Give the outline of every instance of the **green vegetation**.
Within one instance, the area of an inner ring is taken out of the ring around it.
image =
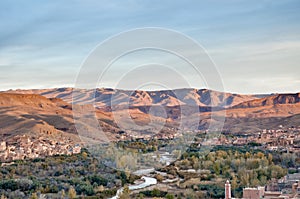
[[[77,195],[96,196],[99,198],[106,198],[115,195],[117,189],[115,187],[127,183],[131,183],[137,178],[129,174],[130,175],[126,175],[125,172],[116,171],[102,164],[99,160],[92,157],[88,151],[84,150],[79,154],[70,156],[62,155],[50,157],[43,159],[40,158],[31,160],[17,161],[12,165],[0,167],[0,195],[10,198],[23,198],[27,196],[34,199],[37,193],[48,194],[50,193],[57,197],[64,195],[74,199]],[[116,185],[117,181],[121,181],[119,185]]]
[[[184,153],[179,161],[175,162],[175,166],[179,168],[177,174],[188,182],[188,179],[195,178],[200,178],[201,181],[198,185],[198,189],[207,191],[207,197],[220,198],[224,193],[224,182],[229,178],[231,182],[233,191],[234,191],[236,196],[241,194],[242,188],[249,186],[253,187],[261,185],[266,185],[268,181],[273,178],[278,179],[287,174],[287,169],[275,164],[273,158],[272,154],[266,154],[259,150],[253,150],[250,148],[245,147],[241,148],[233,147],[216,147],[208,153],[191,151]],[[200,173],[190,173],[182,172],[189,169],[193,169],[201,171]],[[183,186],[194,188],[193,184],[185,183]],[[167,171],[170,173],[174,172],[171,166]],[[208,182],[210,183],[202,184],[201,182]]]
[[[145,153],[157,151],[159,149],[166,146],[168,143],[168,141],[166,140],[152,139],[150,140],[139,139],[135,140],[125,141],[120,141],[117,143],[117,147],[127,149],[132,149]]]
[[[149,191],[151,190],[147,191],[149,190],[145,191],[141,191],[140,193],[148,197],[165,197],[167,194],[167,192],[164,192],[157,189],[152,189],[154,190]]]
[[[130,195],[130,191],[128,186],[125,186],[123,189],[122,193],[119,197],[119,199],[127,199],[131,196],[128,195]]]
[[[266,152],[258,149],[258,145],[253,143],[243,147],[221,146],[214,147],[211,151],[204,148],[197,148],[192,145],[188,151],[182,154],[178,154],[179,160],[160,170],[173,176],[185,179],[181,182],[175,183],[171,186],[177,187],[176,193],[168,192],[156,189],[144,191],[137,193],[130,193],[127,184],[131,184],[139,177],[130,174],[129,170],[117,171],[106,166],[102,163],[103,159],[99,160],[93,157],[87,150],[83,149],[80,154],[69,156],[63,155],[59,155],[43,159],[23,160],[17,161],[11,165],[0,167],[0,194],[2,198],[37,198],[41,194],[51,194],[51,197],[62,198],[62,197],[75,198],[83,196],[86,198],[108,198],[114,196],[118,188],[124,187],[124,191],[121,198],[133,197],[131,198],[161,197],[169,199],[176,198],[222,198],[224,195],[224,183],[228,178],[231,183],[234,197],[241,197],[243,187],[253,187],[267,184],[270,179],[279,179],[288,173],[293,173],[297,172],[296,168],[299,167],[300,159],[295,154],[283,152],[279,153],[272,152]],[[135,164],[136,159],[135,155],[137,150],[144,153],[156,150],[172,141],[154,140],[149,141],[139,140],[127,141],[117,143],[121,150],[115,151],[108,147],[107,150],[103,150],[106,156],[111,158],[121,165],[128,165]],[[155,177],[159,182],[163,181],[165,177],[157,173]],[[128,154],[124,153],[125,149],[133,152]]]

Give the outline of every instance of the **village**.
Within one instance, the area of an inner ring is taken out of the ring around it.
[[[196,142],[201,146],[205,146],[214,145],[219,146],[223,145],[230,146],[242,146],[246,145],[251,144],[259,148],[264,150],[275,151],[287,151],[293,153],[300,153],[300,127],[296,128],[295,127],[285,128],[281,127],[277,129],[265,129],[259,132],[255,133],[241,133],[233,135],[223,134],[217,137],[214,137],[210,139],[200,139]]]
[[[229,135],[223,134],[207,139],[209,132],[197,132],[201,136],[196,136],[194,141],[190,143],[200,147],[205,146],[220,146],[239,147],[247,145],[264,151],[279,152],[286,152],[296,154],[300,154],[300,128],[286,128],[280,127],[277,129],[266,129],[256,133],[241,133],[237,135]],[[69,138],[63,139],[56,139],[46,133],[36,137],[27,134],[17,135],[6,140],[0,142],[0,159],[2,166],[9,165],[13,162],[19,160],[41,158],[57,155],[66,155],[79,154],[81,151],[81,145]],[[273,179],[262,186],[252,187],[251,186],[243,188],[242,193],[242,198],[249,198],[254,199],[267,198],[271,199],[282,198],[298,198],[300,194],[300,168],[296,168],[295,172],[286,174],[285,176],[279,179]],[[153,179],[157,179],[158,174],[162,176],[162,180],[157,184],[145,189],[156,188],[162,189],[164,187],[169,189],[165,191],[173,190],[174,193],[178,193],[183,190],[189,180],[186,182],[181,182],[182,179],[175,175],[174,176],[161,172],[155,171],[155,175],[150,175]],[[120,132],[116,135],[120,140],[129,140],[134,141],[145,142],[146,138],[140,139],[125,132]],[[185,176],[201,176],[203,171],[190,168],[186,170],[178,168],[178,172]],[[156,135],[155,139],[162,140],[166,140],[177,139],[183,135],[178,132],[176,135],[166,134]],[[230,180],[225,183],[225,199],[234,198],[235,193],[231,188]],[[132,145],[136,147],[141,145]],[[156,147],[151,146],[151,149]]]
[[[272,190],[269,185],[267,187],[263,186],[259,186],[254,188],[248,187],[244,188],[243,191],[243,199],[259,199],[263,198],[268,199],[298,199],[300,196],[300,183],[297,179],[297,181],[293,180],[288,180],[290,181],[284,182],[289,184],[289,187],[282,190]],[[225,199],[235,199],[235,198],[232,194],[231,185],[229,181],[227,180],[225,184]]]
[[[81,152],[81,147],[79,144],[75,144],[71,139],[61,140],[57,140],[49,138],[45,136],[36,137],[25,135],[18,135],[13,137],[8,140],[0,142],[0,161],[4,164],[7,162],[18,160],[28,159],[41,158],[49,156],[58,155],[68,155],[77,154]]]
[[[250,133],[227,134],[223,133],[219,133],[215,134],[205,131],[185,132],[194,135],[194,139],[189,141],[188,145],[196,145],[196,148],[200,148],[203,146],[240,146],[251,145],[262,150],[267,151],[289,152],[290,153],[300,154],[300,127],[297,128],[293,127],[285,128],[280,125],[278,129],[265,129],[261,131]],[[130,132],[121,131],[116,133],[115,138],[119,141],[133,141],[146,142],[150,140],[164,140],[164,141],[176,139],[183,137],[183,132],[177,132],[170,133],[170,131],[162,132],[154,135],[148,134],[143,134],[143,135]]]
[[[300,173],[296,173],[294,174],[289,174],[285,176],[281,179],[277,181],[275,180],[267,185],[265,186],[249,187],[243,188],[243,199],[259,199],[263,198],[268,199],[296,199],[300,198]],[[236,198],[232,195],[231,185],[229,181],[227,180],[225,184],[225,199],[232,199]]]

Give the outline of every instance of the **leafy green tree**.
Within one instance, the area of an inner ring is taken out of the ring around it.
[[[269,165],[271,165],[273,162],[273,158],[272,154],[269,153],[268,156]]]
[[[38,199],[38,197],[36,193],[33,193],[30,198],[31,199]]]
[[[68,197],[71,199],[77,198],[76,197],[76,192],[74,188],[74,187],[71,186],[68,192]]]
[[[220,174],[221,168],[220,162],[216,161],[213,166],[213,170],[218,176]]]
[[[126,185],[123,189],[123,190],[120,196],[119,195],[119,199],[129,199],[130,191],[128,186]]]
[[[167,199],[174,199],[174,195],[173,195],[169,193],[164,197]]]
[[[65,194],[66,196],[65,191],[63,188],[60,193],[61,198],[65,198]]]
[[[7,199],[7,198],[3,193],[1,196],[1,199]]]

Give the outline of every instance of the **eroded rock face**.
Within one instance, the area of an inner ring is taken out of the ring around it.
[[[190,88],[170,90],[150,91],[135,90],[137,91],[103,88],[97,89],[76,89],[76,92],[74,96],[74,102],[79,103],[91,103],[95,102],[99,106],[125,105],[129,102],[130,106],[140,106],[161,105],[166,106],[187,105],[208,106],[229,107],[234,106],[242,102],[260,98],[260,96],[254,95],[244,95],[234,94],[204,89],[194,89]],[[50,98],[59,98],[70,103],[72,102],[72,88],[58,88],[56,89],[45,89],[23,90],[10,90],[7,92],[13,93],[34,94],[38,94]]]
[[[265,97],[260,99],[256,99],[241,103],[235,106],[232,107],[234,108],[251,108],[263,106],[273,106],[279,104],[296,104],[300,102],[300,93],[296,93],[294,94],[278,94],[271,96]]]
[[[194,125],[198,125],[196,119],[200,117],[199,129],[204,130],[208,128],[210,123],[218,123],[218,117],[211,118],[211,113],[213,110],[216,116],[226,114],[226,118],[224,126],[226,131],[231,132],[238,132],[243,128],[256,130],[280,125],[282,120],[286,120],[289,124],[297,126],[297,122],[299,122],[300,106],[300,94],[280,94],[259,96],[243,95],[225,93],[203,89],[179,89],[172,91],[127,91],[115,89],[104,89],[88,90],[82,89],[76,92],[75,99],[77,104],[72,107],[72,88],[66,88],[62,89],[24,90],[18,90],[0,93],[0,133],[2,137],[8,137],[14,135],[21,135],[25,133],[38,133],[49,132],[49,135],[54,136],[57,134],[72,137],[71,139],[78,139],[77,130],[75,127],[72,109],[78,106],[77,111],[81,110],[84,121],[80,125],[85,131],[95,131],[95,120],[85,113],[88,112],[93,112],[102,129],[111,140],[118,140],[117,132],[124,130],[127,134],[118,137],[126,140],[126,135],[135,134],[142,131],[140,127],[147,126],[151,119],[158,124],[166,124],[160,133],[164,134],[173,135],[177,133],[178,122],[185,117],[192,118],[188,122]],[[121,120],[128,111],[130,115],[130,119],[134,121],[128,128],[130,131],[120,128],[115,118],[118,115]],[[156,132],[155,123],[151,129],[147,129],[146,133]],[[182,108],[186,110],[182,115]],[[212,109],[211,105],[217,105]]]

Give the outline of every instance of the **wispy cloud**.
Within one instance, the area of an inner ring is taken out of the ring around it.
[[[124,1],[120,0],[114,1],[105,0],[97,1],[50,1],[38,2],[31,0],[19,3],[4,0],[0,2],[0,66],[1,72],[0,89],[7,88],[70,85],[74,82],[81,63],[91,50],[99,43],[108,37],[128,29],[151,26],[170,28],[191,36],[206,48],[219,67],[226,87],[231,91],[240,92],[271,92],[278,89],[280,84],[285,85],[287,90],[300,90],[299,85],[294,83],[300,79],[295,75],[300,73],[299,65],[300,39],[299,10],[300,2],[296,0],[276,1],[237,1],[233,0],[225,1],[179,1],[169,0],[165,1],[151,0],[142,1],[134,0]],[[257,86],[257,82],[264,81],[265,87]],[[247,82],[245,87],[240,86],[246,78]],[[124,72],[117,68],[115,74]],[[275,85],[273,81],[281,83]],[[194,78],[191,73],[190,78]]]

